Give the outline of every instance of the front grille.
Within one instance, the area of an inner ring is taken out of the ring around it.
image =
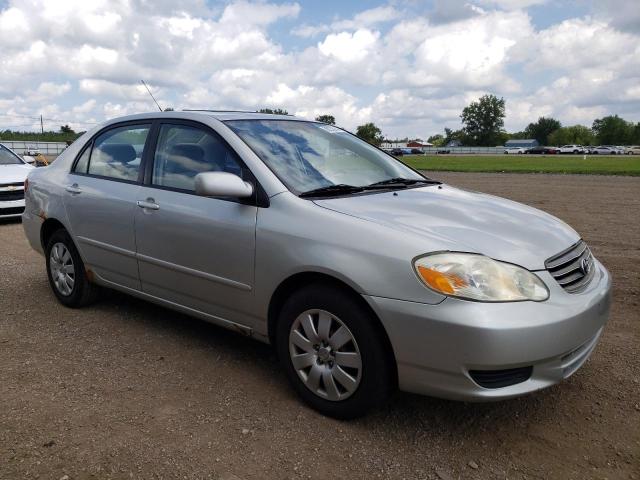
[[[521,383],[529,379],[532,373],[533,367],[531,366],[526,366],[526,367],[498,370],[470,370],[469,373],[472,379],[480,386],[486,388],[501,388]]]
[[[7,201],[20,200],[24,199],[24,190],[18,190],[8,191],[10,190],[4,191],[0,190],[0,202],[3,201]]]
[[[586,287],[593,277],[595,270],[594,258],[588,247],[584,241],[580,240],[579,242],[562,252],[550,258],[545,261],[545,267],[563,289],[570,293],[576,293]]]
[[[0,207],[0,217],[10,215],[14,215],[21,214],[24,212],[25,208],[26,207],[23,207],[1,208],[1,204]]]

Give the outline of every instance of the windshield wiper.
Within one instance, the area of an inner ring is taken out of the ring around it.
[[[378,190],[397,187],[405,188],[411,186],[421,184],[441,184],[441,182],[429,179],[410,179],[398,177],[377,182],[364,186],[357,186],[345,184],[338,184],[321,187],[301,193],[299,196],[303,198],[308,197],[333,196],[336,195],[346,195],[354,193],[359,193],[368,190]]]
[[[299,196],[303,198],[306,197],[315,197],[328,196],[349,194],[362,192],[365,188],[352,185],[342,184],[335,184],[337,185],[332,185],[321,187],[301,193]]]
[[[373,183],[364,188],[378,187],[401,186],[407,186],[419,184],[440,184],[443,183],[435,180],[427,179],[409,179],[400,177],[397,177]]]

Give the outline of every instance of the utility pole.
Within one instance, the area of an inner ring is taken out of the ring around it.
[[[42,115],[40,115],[41,131],[42,135],[44,133],[43,124],[43,119]]]

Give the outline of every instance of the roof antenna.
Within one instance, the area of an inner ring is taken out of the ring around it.
[[[163,111],[163,110],[160,106],[147,85],[144,80],[140,80],[141,82],[145,87],[151,97],[161,112]]]

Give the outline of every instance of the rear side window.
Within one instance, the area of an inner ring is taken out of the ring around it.
[[[132,125],[112,129],[98,136],[94,141],[88,161],[87,174],[122,180],[137,181],[145,143],[150,129],[150,125]],[[83,167],[84,156],[88,151],[84,152],[76,166],[76,172],[82,172],[78,169]]]
[[[74,168],[74,172],[81,173],[87,173],[91,151],[91,145],[89,145],[84,151],[81,156],[78,160]]]
[[[154,161],[152,183],[155,185],[191,191],[195,191],[195,177],[198,173],[213,171],[229,172],[242,177],[242,169],[235,153],[221,138],[200,128],[184,125],[175,125],[165,124],[161,126]]]

